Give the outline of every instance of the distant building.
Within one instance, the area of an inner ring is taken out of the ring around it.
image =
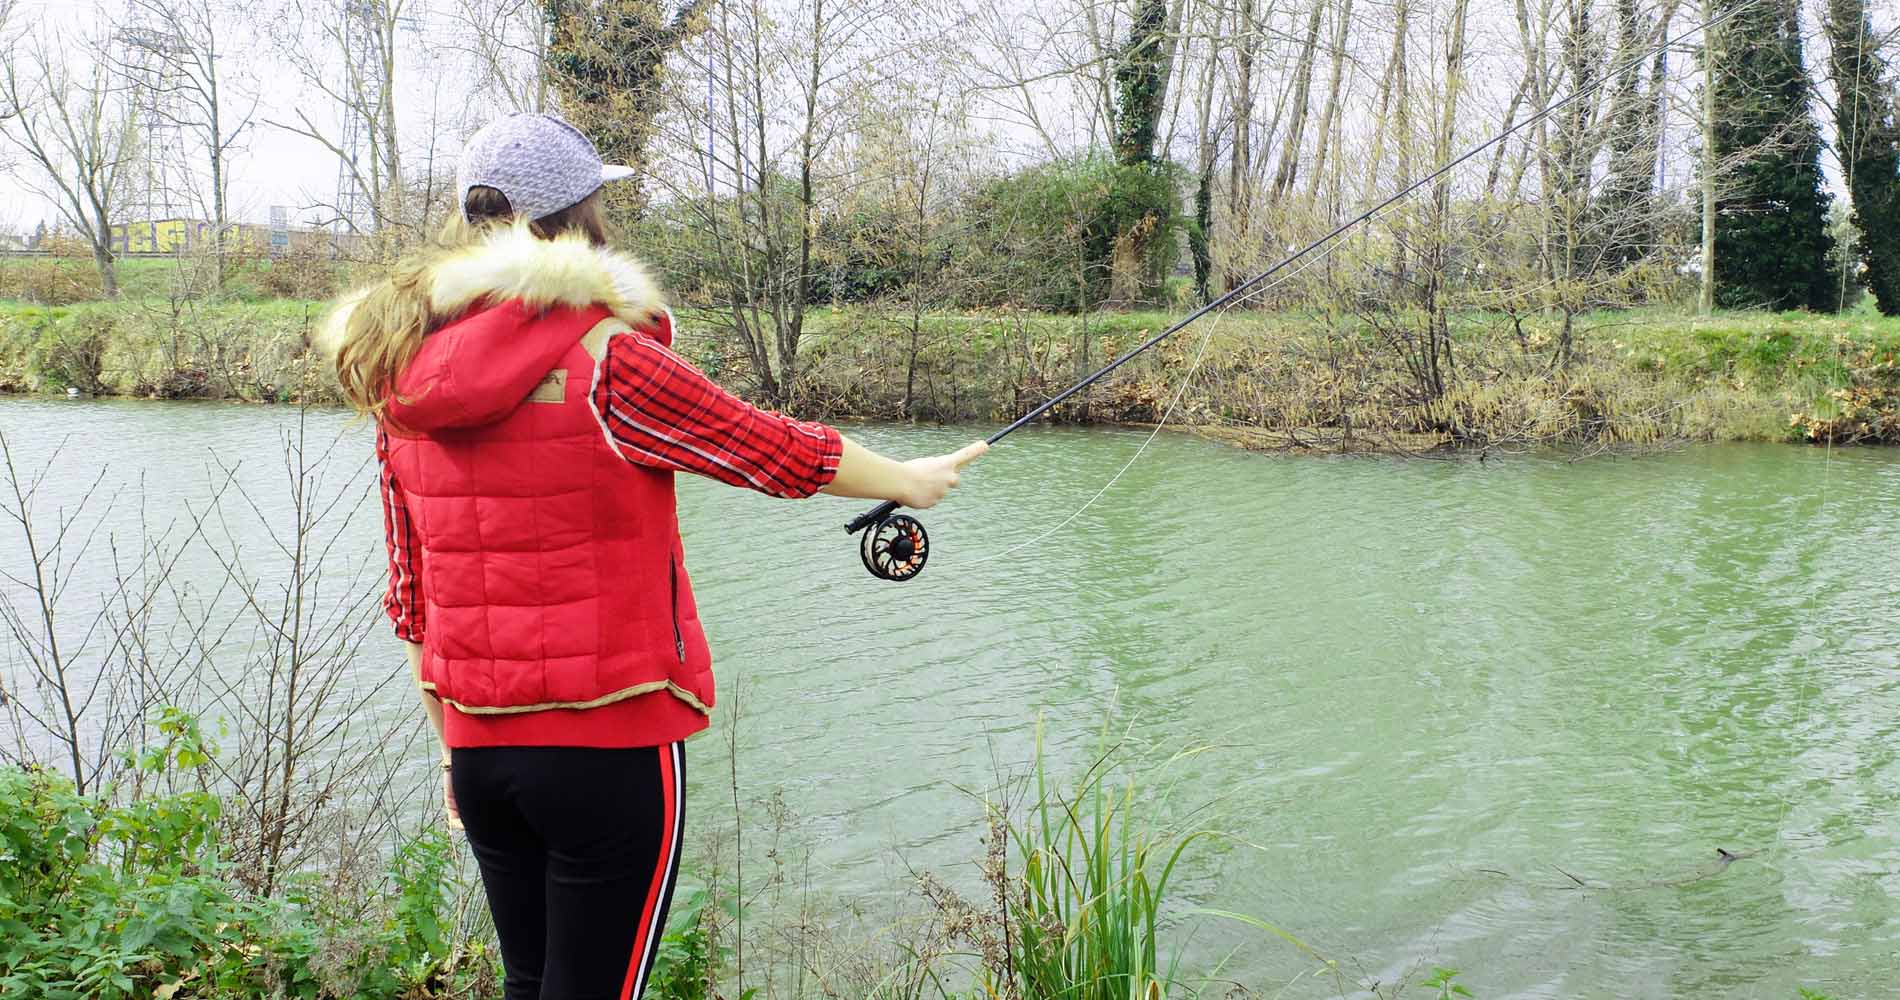
[[[13,234],[0,234],[0,252],[15,252],[29,249],[28,240],[24,237]]]
[[[217,226],[210,221],[184,218],[170,218],[117,224],[111,227],[111,246],[116,253],[178,253],[213,247],[216,243]],[[264,254],[272,250],[272,226],[252,223],[233,223],[226,227],[224,247],[232,253]],[[337,241],[329,230],[300,227],[288,227],[288,246],[276,246],[277,252],[304,250],[330,251]],[[346,242],[357,237],[343,237]]]

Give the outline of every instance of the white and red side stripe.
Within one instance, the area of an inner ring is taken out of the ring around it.
[[[419,578],[419,542],[405,498],[388,461],[388,434],[379,427],[376,448],[380,474],[379,483],[385,527],[385,538],[389,561],[389,582],[383,604],[399,638],[411,642],[423,642],[425,620]]]
[[[659,941],[664,932],[664,914],[662,906],[672,888],[677,875],[681,840],[683,836],[683,742],[677,741],[658,749],[662,796],[665,811],[661,844],[657,856],[655,874],[642,908],[638,933],[620,1000],[639,1000],[644,991]]]

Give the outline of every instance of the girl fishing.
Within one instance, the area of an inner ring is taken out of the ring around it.
[[[683,740],[704,729],[715,698],[710,654],[684,561],[675,510],[674,473],[686,471],[786,499],[825,493],[930,508],[958,483],[960,469],[987,450],[981,441],[954,453],[898,463],[859,446],[831,427],[758,410],[724,391],[669,349],[675,328],[658,289],[637,261],[609,249],[598,190],[634,171],[603,163],[589,139],[556,116],[522,113],[493,122],[471,138],[458,167],[461,210],[435,248],[400,262],[389,278],[341,298],[321,335],[349,403],[375,419],[390,572],[385,604],[443,749],[444,790],[450,821],[464,829],[480,869],[500,941],[508,1000],[628,999],[641,996],[670,901],[683,833]]]

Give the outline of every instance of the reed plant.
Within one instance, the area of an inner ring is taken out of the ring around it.
[[[1123,742],[1106,743],[1079,780],[1066,789],[1051,780],[1039,721],[1031,800],[1017,817],[1005,800],[990,803],[990,857],[984,869],[994,908],[993,920],[965,919],[984,964],[982,992],[990,996],[1048,998],[1052,1000],[1155,1000],[1179,992],[1178,955],[1164,946],[1169,881],[1190,845],[1211,834],[1203,828],[1169,832],[1157,819],[1162,800],[1135,775],[1120,767]],[[1010,872],[1012,856],[1019,870]]]

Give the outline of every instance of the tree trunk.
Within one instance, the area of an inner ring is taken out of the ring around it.
[[[1485,191],[1487,199],[1494,198],[1507,148],[1511,143],[1507,141],[1497,144],[1487,174]],[[1509,133],[1514,126],[1516,115],[1528,91],[1530,81],[1528,74],[1520,82],[1507,106],[1503,121],[1502,132]]]
[[[1211,300],[1212,258],[1210,243],[1212,235],[1212,191],[1217,159],[1216,134],[1212,116],[1215,77],[1219,62],[1220,44],[1217,37],[1210,41],[1210,48],[1200,81],[1201,89],[1198,106],[1199,133],[1193,223],[1189,230],[1189,245],[1195,271],[1195,289],[1197,297],[1203,303]]]
[[[222,289],[225,282],[227,266],[227,237],[226,228],[228,224],[221,106],[215,66],[216,52],[205,61],[208,68],[208,146],[213,215],[213,229],[217,288]]]
[[[1317,201],[1332,145],[1336,140],[1334,132],[1339,128],[1339,110],[1343,96],[1342,91],[1346,51],[1353,0],[1341,0],[1332,41],[1330,82],[1317,129],[1317,146],[1307,196],[1308,200]]]
[[[1444,174],[1433,185],[1433,213],[1427,276],[1427,309],[1429,345],[1429,385],[1435,399],[1445,391],[1444,372],[1450,361],[1450,344],[1447,294],[1450,233],[1450,177]],[[1435,163],[1449,162],[1464,78],[1464,57],[1469,0],[1455,0],[1447,41],[1445,95],[1441,116],[1434,131],[1433,153]]]
[[[780,366],[779,384],[788,406],[797,392],[797,364],[799,344],[811,288],[811,263],[816,214],[813,177],[815,154],[814,137],[818,119],[817,106],[823,61],[825,0],[813,0],[812,31],[805,93],[804,120],[800,150],[800,186],[799,255],[789,321],[781,324],[779,330]]]
[[[1409,34],[1410,0],[1398,0],[1396,7],[1393,48],[1391,53],[1393,131],[1396,136],[1397,178],[1399,184],[1411,183],[1413,171],[1411,157],[1412,134],[1410,129],[1407,39]],[[1406,280],[1409,268],[1409,258],[1406,239],[1402,237],[1396,242],[1394,271],[1401,283]],[[1400,204],[1393,213],[1395,228],[1405,230],[1405,205]]]
[[[1174,90],[1173,78],[1179,52],[1183,21],[1187,0],[1173,0],[1168,4],[1169,8],[1166,27],[1163,34],[1162,64],[1166,69],[1161,81],[1156,103],[1158,108],[1166,106],[1170,95],[1176,99],[1170,117],[1168,132],[1163,138],[1161,148],[1165,157],[1165,151],[1171,149],[1179,110],[1180,94]]]
[[[1238,243],[1251,226],[1251,156],[1252,142],[1251,131],[1254,97],[1253,72],[1258,43],[1258,34],[1254,18],[1255,0],[1241,0],[1236,9],[1238,36],[1234,134],[1228,181],[1229,209],[1228,237]],[[1237,269],[1230,266],[1224,284],[1226,288],[1233,288],[1245,279]]]
[[[1276,172],[1269,189],[1269,204],[1277,204],[1292,186],[1297,176],[1307,116],[1314,57],[1320,32],[1324,4],[1319,0],[1315,0],[1308,19],[1307,30],[1295,70],[1289,130],[1281,144],[1282,152]]]
[[[1522,183],[1522,174],[1534,157],[1538,171],[1538,189],[1543,217],[1538,228],[1539,262],[1545,281],[1555,283],[1558,272],[1550,244],[1553,212],[1548,203],[1555,188],[1551,162],[1548,121],[1551,85],[1546,53],[1551,0],[1542,0],[1536,25],[1532,24],[1525,0],[1515,0],[1514,8],[1530,83],[1531,112],[1535,120],[1529,153],[1514,170],[1511,201],[1515,202]]]
[[[1702,146],[1701,195],[1702,223],[1701,243],[1702,263],[1698,302],[1698,312],[1707,317],[1713,311],[1716,261],[1715,238],[1715,185],[1718,166],[1715,145],[1715,115],[1714,90],[1717,31],[1705,28],[1703,45],[1701,50],[1704,74],[1701,103],[1703,142]],[[1704,22],[1714,19],[1716,0],[1703,0]]]
[[[1116,84],[1115,153],[1123,171],[1145,171],[1153,168],[1157,158],[1155,150],[1166,82],[1173,70],[1166,60],[1169,49],[1166,38],[1169,13],[1168,0],[1140,0],[1130,25],[1128,40],[1119,52],[1114,77]],[[1143,210],[1141,214],[1121,213],[1111,264],[1111,298],[1123,303],[1134,303],[1149,297],[1148,262],[1162,219],[1155,210]]]
[[[102,295],[108,299],[115,299],[120,295],[116,277],[116,264],[111,251],[95,242],[92,248],[92,256],[101,281]]]

